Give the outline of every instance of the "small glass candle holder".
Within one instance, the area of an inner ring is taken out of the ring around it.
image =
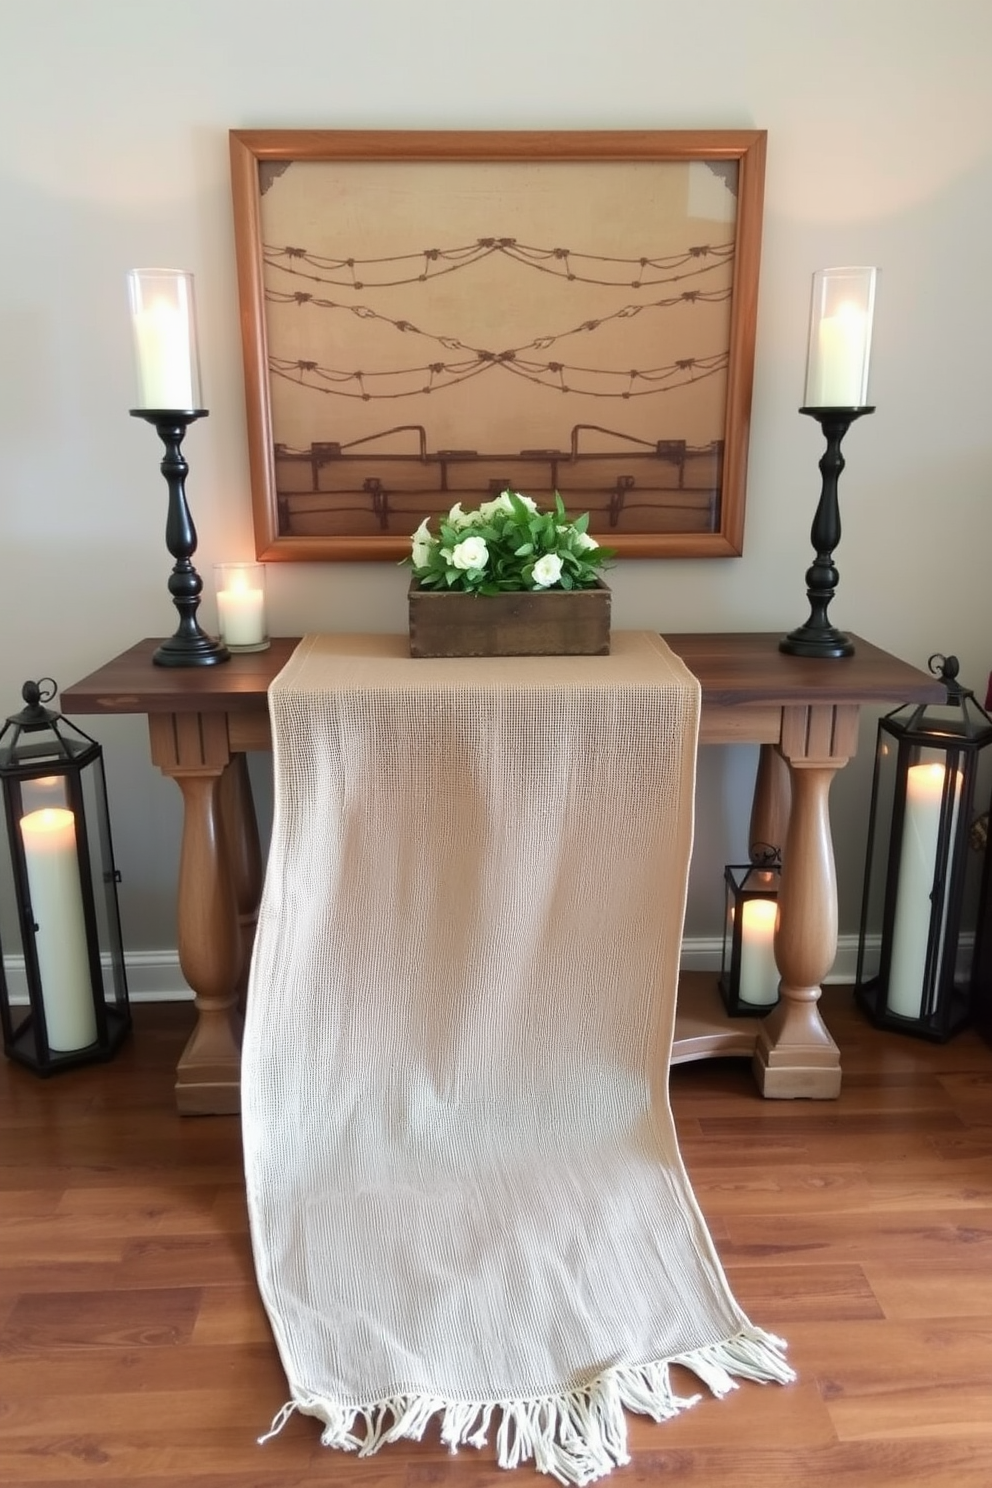
[[[219,630],[222,641],[232,653],[261,651],[269,647],[265,597],[265,566],[259,563],[243,562],[215,564],[215,573]]]

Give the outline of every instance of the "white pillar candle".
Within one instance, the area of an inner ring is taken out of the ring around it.
[[[38,927],[35,938],[49,1048],[53,1051],[66,1052],[86,1048],[97,1040],[97,1029],[90,974],[73,813],[63,808],[46,808],[24,815],[20,821],[33,919]]]
[[[191,409],[193,404],[188,327],[175,308],[163,302],[153,302],[149,308],[136,316],[134,330],[137,347],[141,407],[153,409]]]
[[[907,769],[906,794],[886,999],[889,1012],[909,1018],[919,1018],[922,1014],[927,947],[929,938],[941,810],[945,783],[945,767],[938,763],[922,763]],[[955,772],[951,837],[953,841],[962,781],[961,772]]]
[[[835,314],[825,317],[819,324],[815,380],[810,407],[859,407],[863,401],[862,391],[866,353],[867,319],[865,312],[850,304],[841,304]]]
[[[780,978],[774,954],[774,938],[777,915],[777,902],[772,899],[755,898],[743,900],[741,915],[741,944],[739,990],[739,999],[753,1005],[769,1005],[775,1003],[778,997]]]
[[[155,410],[192,410],[201,406],[192,275],[184,271],[162,270],[132,270],[129,275],[129,284],[139,408]]]
[[[264,573],[261,565],[217,564],[217,595],[219,628],[222,641],[232,649],[251,650],[261,649],[268,644],[265,610]]]

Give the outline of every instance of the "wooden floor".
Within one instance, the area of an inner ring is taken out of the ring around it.
[[[970,1032],[943,1048],[872,1031],[851,1008],[848,992],[831,988],[824,999],[827,1021],[843,1049],[844,1093],[833,1103],[762,1102],[744,1062],[722,1060],[675,1069],[673,1100],[687,1166],[737,1297],[755,1322],[787,1337],[799,1380],[792,1387],[745,1385],[721,1402],[709,1398],[669,1424],[631,1420],[632,1464],[613,1475],[617,1488],[657,1482],[741,1488],[988,1488],[992,1481],[992,1049]],[[393,1447],[364,1462],[320,1447],[317,1423],[297,1416],[265,1447],[255,1444],[288,1393],[254,1285],[243,1193],[237,1117],[178,1118],[172,1108],[172,1073],[191,1021],[189,1005],[137,1008],[135,1035],[113,1063],[44,1080],[0,1060],[0,1484],[67,1486],[97,1480],[130,1488],[286,1488],[330,1482],[376,1488],[549,1483],[528,1467],[506,1475],[486,1451],[449,1456],[435,1441]]]

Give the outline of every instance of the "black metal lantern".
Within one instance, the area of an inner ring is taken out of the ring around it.
[[[722,964],[719,986],[727,1012],[733,1016],[766,1014],[779,1000],[779,977],[774,954],[774,936],[776,928],[781,869],[777,856],[773,853],[764,860],[742,865],[727,865],[724,876],[726,899]]]
[[[958,659],[934,655],[928,665],[945,683],[946,703],[905,706],[879,720],[855,991],[856,1002],[875,1025],[942,1043],[962,1028],[973,1012],[977,936],[985,865],[984,831],[977,830],[988,813],[992,765],[992,719],[957,681]]]
[[[131,1028],[117,898],[118,875],[113,858],[102,751],[96,741],[43,705],[55,695],[56,685],[48,678],[23,684],[24,710],[8,718],[0,736],[0,770],[7,841],[3,867],[13,903],[10,927],[19,934],[20,954],[6,957],[15,977],[21,959],[27,998],[12,997],[0,955],[0,1010],[5,1054],[44,1076],[72,1067],[111,1058]]]

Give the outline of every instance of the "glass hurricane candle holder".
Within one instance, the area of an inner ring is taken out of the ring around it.
[[[137,408],[144,410],[192,411],[202,408],[193,275],[187,271],[152,268],[129,270],[128,281],[137,390]]]
[[[875,267],[847,267],[817,270],[813,277],[804,404],[804,408],[864,408],[869,404],[868,385],[876,277]]]

